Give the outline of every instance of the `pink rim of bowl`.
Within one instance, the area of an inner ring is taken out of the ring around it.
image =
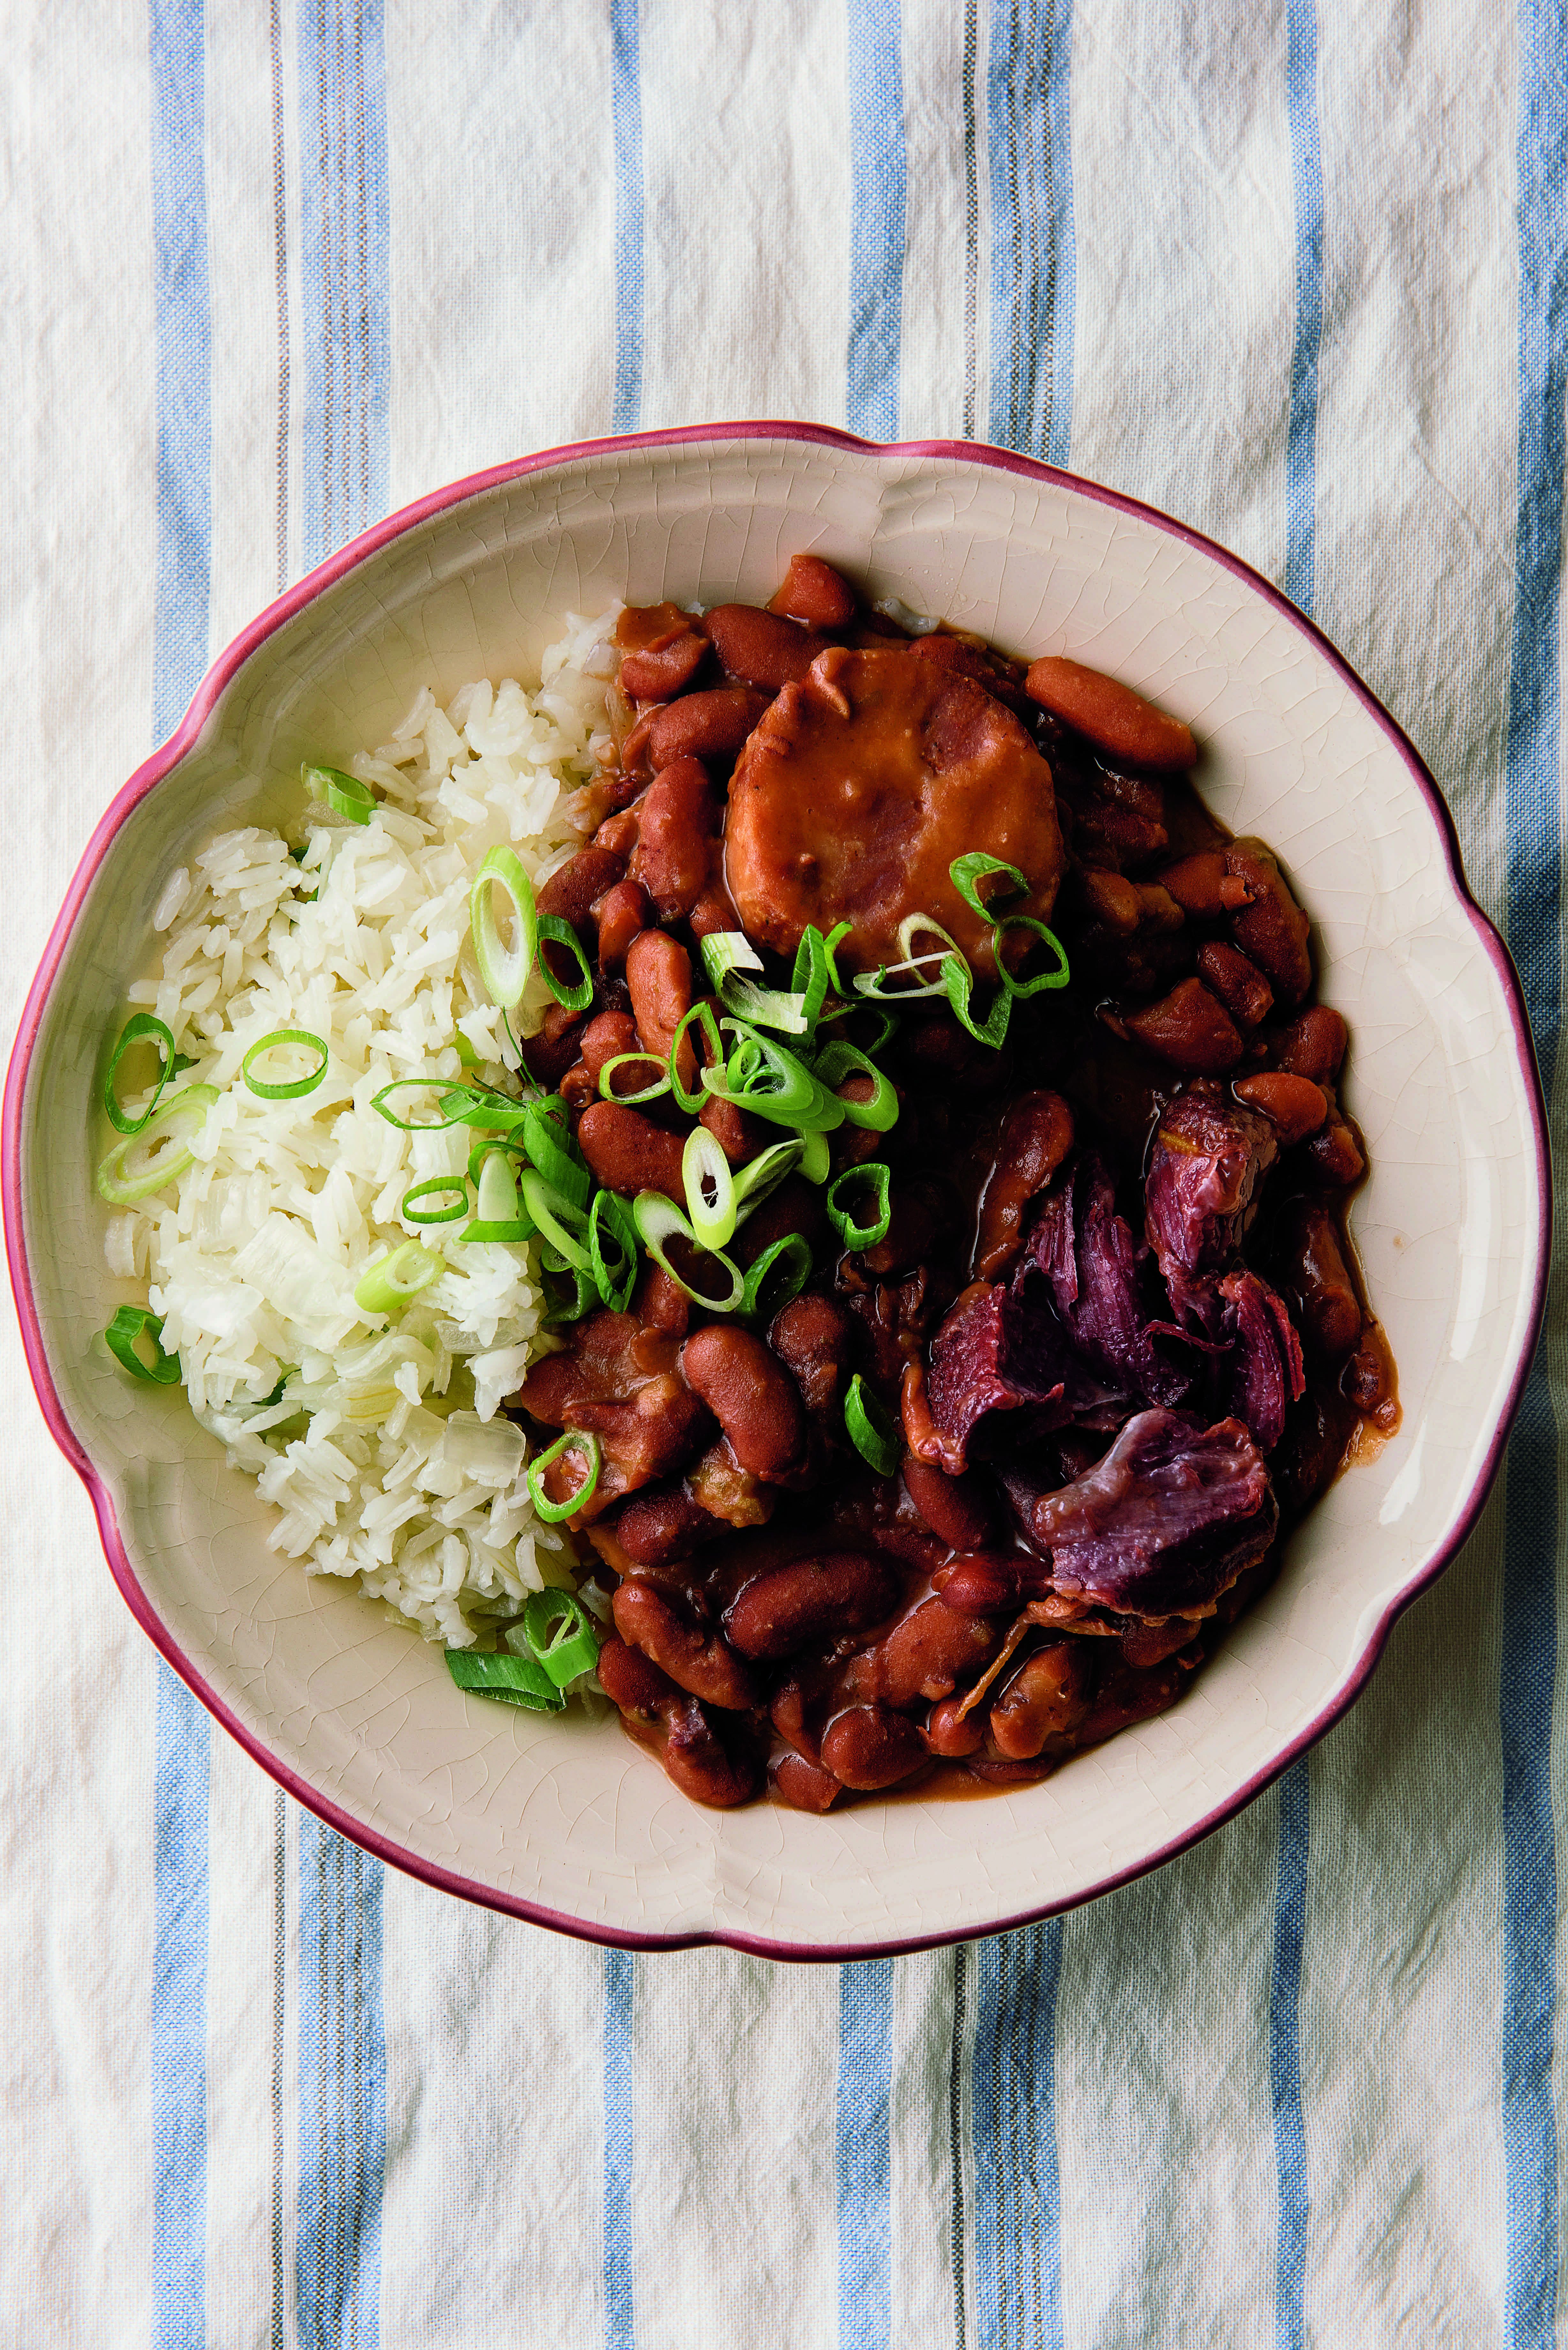
[[[822,425],[762,420],[682,427],[569,444],[497,465],[425,495],[358,536],[267,607],[212,664],[175,734],[135,771],[100,820],[78,867],[26,1002],[7,1071],[0,1137],[0,1180],[7,1262],[30,1378],[53,1439],[88,1488],[109,1569],[131,1613],[174,1671],[228,1732],[293,1797],[364,1850],[434,1887],[480,1905],[599,1944],[648,1951],[716,1945],[766,1958],[826,1962],[899,1955],[1018,1929],[1100,1897],[1166,1864],[1241,1812],[1333,1726],[1363,1691],[1398,1617],[1446,1569],[1469,1535],[1497,1474],[1533,1357],[1546,1304],[1552,1221],[1551,1164],[1545,1109],[1521,984],[1506,945],[1469,891],[1452,816],[1438,785],[1407,737],[1320,629],[1241,557],[1147,504],[1025,456],[978,443],[929,441],[881,444]],[[23,1098],[43,1010],[79,910],[113,837],[131,811],[193,747],[222,694],[252,654],[282,625],[369,556],[434,515],[520,477],[610,452],[753,440],[793,441],[851,452],[964,462],[1054,484],[1152,525],[1233,573],[1313,642],[1391,743],[1429,807],[1444,847],[1449,883],[1495,972],[1508,1008],[1532,1127],[1540,1217],[1539,1253],[1531,1307],[1506,1399],[1481,1466],[1448,1539],[1396,1596],[1370,1631],[1350,1682],[1283,1750],[1181,1835],[1072,1897],[975,1927],[898,1939],[807,1946],[736,1933],[639,1934],[598,1925],[505,1895],[411,1855],[312,1789],[241,1723],[156,1616],[125,1550],[109,1492],[69,1425],[50,1376],[24,1241],[21,1169]]]

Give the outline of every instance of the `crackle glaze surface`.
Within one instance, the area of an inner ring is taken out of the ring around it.
[[[1484,1496],[1539,1320],[1543,1271],[1544,1146],[1532,1066],[1507,958],[1462,890],[1436,795],[1407,743],[1314,630],[1233,559],[1137,507],[1025,462],[950,448],[876,449],[822,431],[735,428],[560,452],[446,493],[371,534],[264,617],[217,666],[180,736],[126,787],[88,853],[24,1020],[6,1097],[5,1210],[12,1269],[36,1382],[58,1438],[92,1485],[111,1566],[145,1627],[228,1726],[304,1800],[389,1859],[472,1897],[599,1939],[659,1943],[713,1938],[782,1955],[846,1955],[968,1936],[1074,1903],[1153,1864],[1223,1819],[1334,1718],[1366,1675],[1396,1613],[1452,1555]],[[127,985],[152,956],[151,910],[166,871],[226,823],[287,818],[302,754],[336,760],[386,735],[425,681],[443,698],[469,677],[526,672],[563,610],[605,600],[765,598],[799,548],[1025,656],[1060,650],[1118,674],[1190,722],[1204,748],[1198,783],[1220,817],[1281,851],[1313,915],[1326,987],[1354,1031],[1346,1098],[1369,1139],[1373,1172],[1353,1215],[1369,1288],[1398,1360],[1405,1419],[1398,1437],[1341,1480],[1291,1544],[1281,1577],[1178,1707],[1031,1788],[974,1801],[870,1803],[820,1819],[766,1805],[720,1815],[694,1808],[612,1725],[542,1721],[460,1694],[433,1650],[336,1582],[309,1580],[265,1544],[272,1514],[170,1391],[131,1387],[90,1343],[119,1294],[102,1264],[104,1211],[92,1191],[98,1069]]]

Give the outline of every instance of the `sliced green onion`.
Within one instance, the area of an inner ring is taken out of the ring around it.
[[[721,1025],[738,1038],[720,1075],[711,1066],[703,1070],[702,1085],[709,1093],[766,1119],[801,1131],[831,1130],[845,1121],[845,1106],[819,1082],[804,1062],[774,1039],[738,1019],[727,1018]]]
[[[441,1260],[417,1241],[410,1239],[370,1265],[356,1284],[353,1294],[355,1303],[366,1313],[389,1314],[397,1312],[416,1295],[434,1281],[442,1270]]]
[[[523,1143],[530,1162],[546,1182],[576,1209],[587,1209],[594,1182],[572,1139],[566,1107],[559,1096],[550,1096],[525,1105],[522,1121]]]
[[[847,1250],[857,1251],[872,1247],[886,1237],[890,1222],[890,1170],[884,1162],[867,1161],[846,1170],[830,1184],[823,1201],[828,1219]],[[840,1195],[852,1192],[857,1185],[870,1184],[876,1195],[876,1213],[871,1222],[858,1223],[851,1211],[840,1204]]]
[[[251,1093],[267,1101],[300,1098],[315,1090],[324,1079],[330,1057],[327,1042],[313,1033],[294,1027],[273,1031],[249,1048],[242,1060],[241,1074]],[[318,1066],[306,1076],[294,1080],[274,1082],[252,1076],[252,1066],[264,1055],[279,1047],[302,1046],[318,1055]]]
[[[509,1154],[503,1145],[478,1146],[479,1159],[475,1217],[458,1237],[463,1243],[518,1243],[529,1239],[536,1228],[520,1211],[515,1180],[508,1161]],[[470,1177],[472,1180],[474,1155],[471,1154]]]
[[[978,882],[995,874],[1005,874],[1013,887],[997,894],[1002,898],[1029,891],[1027,877],[1015,866],[981,851],[975,851],[953,860],[950,867],[950,877],[963,900],[978,914],[988,920],[993,919],[993,908],[979,896]]]
[[[844,1099],[845,1119],[853,1125],[880,1132],[889,1130],[898,1118],[900,1105],[896,1088],[867,1054],[846,1040],[834,1040],[827,1045],[815,1061],[815,1073],[822,1084],[835,1092],[851,1073],[865,1074],[873,1079],[874,1089],[871,1097],[863,1103]]]
[[[813,1131],[803,1138],[805,1146],[799,1164],[799,1171],[805,1180],[815,1185],[826,1181],[830,1170],[831,1162],[826,1133],[820,1131]]]
[[[845,1398],[844,1415],[847,1432],[857,1451],[879,1476],[889,1477],[895,1472],[902,1456],[902,1446],[898,1430],[877,1398],[865,1387],[861,1374],[854,1375]]]
[[[490,850],[474,877],[470,892],[471,930],[481,976],[489,996],[506,1012],[520,1003],[535,956],[539,929],[534,889],[514,850],[502,845]],[[504,946],[493,900],[497,890],[509,899],[514,936],[511,946]]]
[[[939,922],[925,913],[905,916],[896,935],[902,959],[881,967],[873,974],[857,976],[856,990],[877,1000],[909,1001],[945,993],[941,973],[943,956],[959,952],[957,943]],[[936,972],[917,984],[892,990],[884,983],[907,972],[924,972],[932,963],[938,966]],[[941,942],[938,947],[918,952],[915,941],[929,935]]]
[[[98,1169],[96,1183],[99,1195],[112,1206],[129,1206],[161,1191],[192,1164],[194,1155],[189,1146],[204,1123],[208,1110],[220,1098],[217,1089],[207,1084],[185,1087],[167,1100],[160,1110],[113,1149]],[[165,1131],[176,1118],[191,1118],[184,1147],[165,1148],[176,1139]]]
[[[469,1214],[468,1183],[463,1176],[437,1176],[420,1181],[404,1193],[399,1212],[405,1220],[429,1224],[456,1222]],[[455,1196],[453,1204],[444,1207],[427,1207],[422,1203],[443,1193]]]
[[[1025,998],[1044,990],[1055,990],[1068,985],[1070,975],[1067,956],[1060,940],[1048,927],[1027,917],[1016,916],[1006,918],[997,924],[994,936],[996,960],[1002,986],[1012,994]],[[1057,960],[1057,967],[1023,982],[1013,977],[1002,958],[1002,944],[1003,934],[1010,930],[1023,930],[1034,934],[1050,947]]]
[[[720,1064],[723,1056],[720,1030],[711,1004],[701,999],[682,1016],[674,1034],[667,1063],[671,1091],[679,1107],[689,1115],[697,1115],[704,1106],[707,1097],[701,1075],[697,1090],[690,1095],[681,1083],[678,1066],[680,1046],[688,1028],[695,1022],[701,1026],[710,1065]]]
[[[182,1067],[195,1065],[176,1055],[173,1035],[164,1022],[147,1013],[137,1013],[128,1020],[113,1049],[104,1077],[103,1097],[105,1110],[113,1126],[123,1135],[132,1135],[141,1130],[151,1118],[169,1079]],[[160,1063],[158,1083],[146,1110],[134,1119],[124,1108],[115,1091],[114,1079],[122,1057],[140,1041],[154,1041],[158,1047]]]
[[[524,1170],[521,1185],[523,1211],[559,1253],[565,1264],[587,1274],[591,1265],[590,1252],[571,1226],[586,1232],[587,1221],[586,1209],[566,1196],[533,1167]]]
[[[570,1295],[554,1303],[543,1320],[547,1326],[564,1326],[578,1320],[602,1302],[590,1270],[569,1265],[554,1250],[545,1249],[540,1255],[546,1274],[570,1284]],[[547,1279],[545,1295],[556,1297],[556,1287]]]
[[[810,1140],[821,1140],[826,1152],[826,1138],[798,1136],[767,1148],[732,1176],[737,1223],[743,1222],[800,1163]]]
[[[597,1489],[602,1467],[602,1454],[597,1434],[568,1428],[556,1441],[528,1465],[525,1482],[536,1514],[545,1523],[559,1523],[589,1503]],[[573,1450],[587,1461],[587,1472],[582,1482],[564,1503],[552,1502],[543,1489],[543,1472]]]
[[[815,924],[806,926],[798,947],[792,978],[792,990],[803,996],[807,1033],[814,1032],[829,988],[836,994],[844,993],[833,950],[850,931],[851,924],[842,920],[826,937]]]
[[[602,1304],[620,1313],[628,1309],[638,1275],[637,1233],[628,1209],[613,1191],[601,1188],[595,1195],[588,1219],[587,1232],[593,1279]]]
[[[655,1055],[640,1050],[616,1055],[603,1064],[599,1072],[598,1089],[602,1098],[629,1106],[642,1103],[660,1097],[671,1090],[671,1078],[666,1065]],[[623,1093],[616,1091],[613,1081],[615,1071],[629,1063],[640,1064],[658,1071],[656,1081],[639,1089]]]
[[[143,1306],[123,1305],[116,1311],[104,1333],[106,1343],[123,1368],[139,1380],[170,1386],[181,1380],[182,1369],[178,1354],[166,1354],[161,1344],[163,1319]],[[137,1351],[137,1343],[144,1334],[151,1345],[154,1359],[150,1367]]]
[[[883,1053],[898,1033],[899,1025],[898,1016],[885,1002],[871,1001],[857,1005],[845,1006],[846,1011],[877,1023],[877,1033],[860,1048],[869,1056],[874,1058]]]
[[[730,1277],[729,1293],[719,1298],[694,1287],[670,1259],[664,1243],[678,1236],[695,1248],[700,1247],[687,1216],[662,1193],[645,1190],[633,1201],[631,1212],[638,1237],[653,1259],[690,1299],[716,1313],[733,1313],[743,1301],[745,1278],[729,1256],[716,1250],[706,1253],[710,1261]]]
[[[374,794],[368,785],[343,771],[306,762],[302,764],[301,781],[309,795],[331,807],[337,814],[359,826],[368,826],[378,805]]]
[[[742,975],[745,971],[762,971],[764,967],[742,932],[711,932],[701,941],[701,954],[712,984],[727,1009],[738,1016],[791,1034],[806,1035],[815,1017],[803,993],[763,989]]]
[[[682,1154],[682,1180],[689,1218],[698,1243],[710,1250],[722,1250],[734,1233],[737,1219],[734,1182],[726,1156],[712,1134],[700,1124],[688,1135]]]
[[[763,1252],[748,1270],[740,1313],[743,1317],[770,1319],[803,1288],[812,1271],[812,1253],[803,1235],[794,1233],[783,1236]]]
[[[539,971],[553,996],[564,1007],[577,1011],[586,1010],[592,1002],[594,983],[592,971],[585,951],[570,924],[558,915],[537,916],[537,958]],[[573,958],[579,976],[569,984],[558,978],[544,949],[550,944],[564,950]]]
[[[451,1678],[458,1688],[545,1714],[564,1711],[566,1700],[545,1671],[533,1658],[503,1652],[479,1654],[473,1651],[447,1649],[444,1653]]]
[[[476,1068],[482,1066],[481,1058],[464,1032],[456,1029],[449,1042],[458,1054],[462,1066],[467,1068]]]
[[[392,1081],[372,1097],[371,1107],[389,1123],[405,1132],[432,1131],[471,1123],[487,1097],[474,1086],[437,1078],[416,1077]],[[435,1094],[441,1116],[426,1118],[405,1118],[389,1105],[394,1097],[422,1090]]]
[[[1007,1033],[1013,994],[1005,985],[998,986],[984,1024],[976,1024],[970,1006],[974,977],[968,962],[957,953],[947,956],[942,964],[943,990],[959,1022],[972,1037],[993,1049],[999,1049]]]
[[[596,1666],[602,1639],[588,1614],[575,1594],[556,1586],[531,1594],[524,1607],[522,1633],[529,1650],[555,1685],[562,1688]],[[514,1626],[504,1637],[509,1648],[514,1646],[518,1628]]]

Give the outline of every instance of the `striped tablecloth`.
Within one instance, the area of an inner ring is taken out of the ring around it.
[[[112,790],[177,718],[208,659],[281,585],[393,504],[528,448],[670,421],[793,414],[882,437],[971,436],[1034,452],[1154,502],[1240,551],[1312,612],[1408,729],[1450,798],[1474,884],[1521,962],[1550,1090],[1561,1005],[1560,619],[1568,192],[1564,0],[1413,7],[1397,0],[11,0],[4,41],[5,671],[22,697],[8,739],[6,1001],[17,1005],[75,860]],[[783,1968],[717,1952],[631,1960],[497,1919],[387,1872],[288,1804],[163,1671],[112,1591],[83,1495],[47,1442],[9,1329],[0,1481],[9,1666],[0,1681],[5,2168],[0,2338],[5,2345],[697,2350],[1181,2345],[1540,2345],[1554,2336],[1559,2233],[1556,1570],[1563,1327],[1552,1324],[1497,1493],[1467,1552],[1400,1627],[1367,1696],[1278,1791],[1162,1873],[1055,1924],[951,1952],[841,1969]]]

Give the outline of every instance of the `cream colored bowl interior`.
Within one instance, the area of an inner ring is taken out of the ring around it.
[[[130,1563],[152,1610],[196,1676],[297,1790],[419,1869],[594,1932],[666,1939],[713,1934],[789,1950],[861,1948],[968,1933],[1082,1897],[1190,1836],[1336,1708],[1395,1606],[1451,1539],[1473,1498],[1529,1332],[1541,1242],[1532,1104],[1502,981],[1450,876],[1438,824],[1404,755],[1355,689],[1294,618],[1199,546],[1081,490],[961,458],[821,445],[779,437],[589,453],[470,495],[381,546],[267,638],[231,680],[193,751],[127,816],[102,859],[47,1004],[23,1107],[25,1240],[48,1364],[66,1417],[107,1488]],[[1200,787],[1229,826],[1262,834],[1284,857],[1313,914],[1326,987],[1355,1035],[1347,1100],[1368,1137],[1374,1172],[1355,1210],[1355,1233],[1400,1368],[1405,1425],[1378,1458],[1342,1478],[1292,1544],[1280,1579],[1176,1709],[1030,1788],[974,1802],[867,1801],[820,1820],[766,1804],[720,1815],[691,1806],[612,1724],[544,1721],[460,1694],[435,1651],[335,1581],[309,1580],[266,1546],[270,1513],[170,1392],[133,1387],[90,1345],[118,1295],[101,1259],[105,1211],[92,1193],[95,1082],[128,983],[152,957],[151,911],[166,872],[223,825],[295,811],[298,763],[383,740],[422,681],[443,698],[468,678],[527,673],[560,613],[607,600],[765,598],[796,549],[837,560],[870,587],[1030,654],[1063,650],[1117,673],[1189,721],[1204,744]]]

